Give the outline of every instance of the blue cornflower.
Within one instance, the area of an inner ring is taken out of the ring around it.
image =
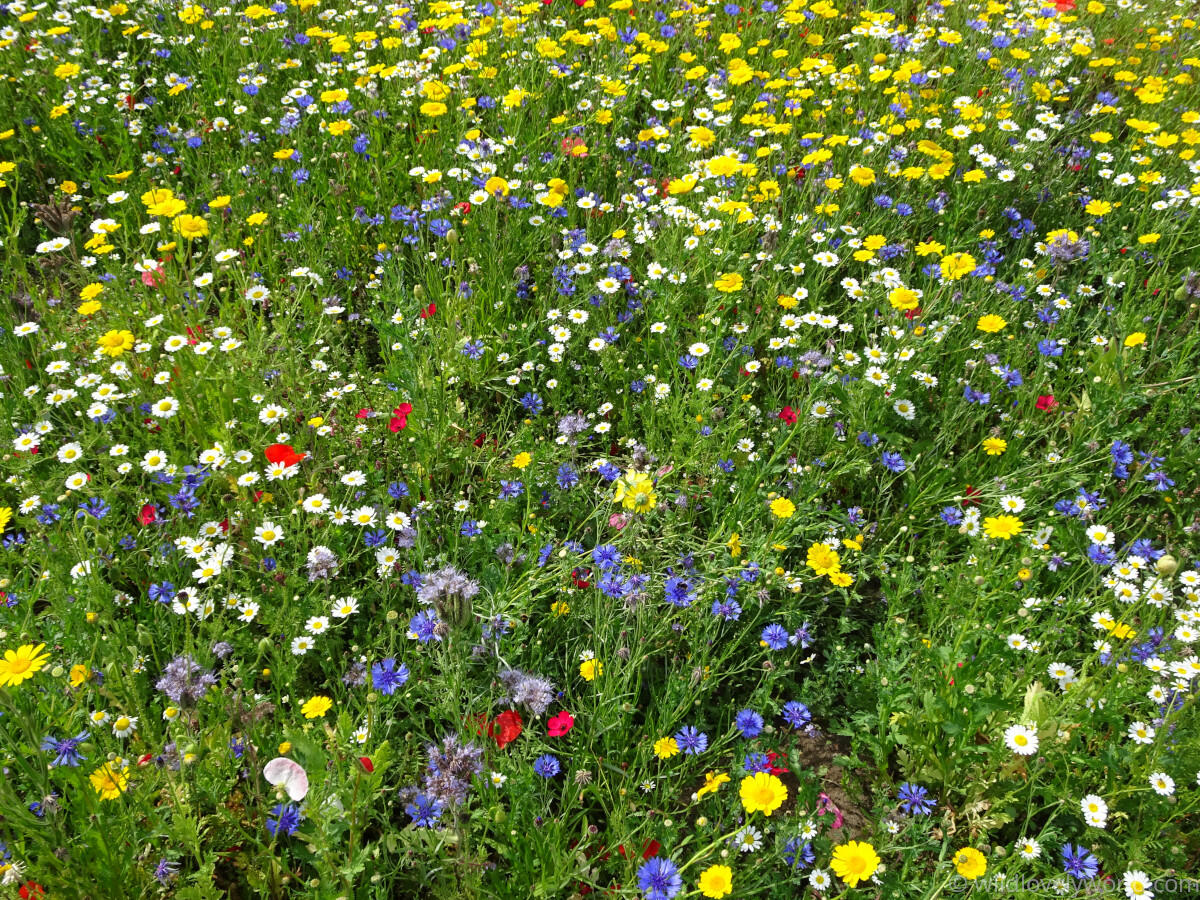
[[[606,570],[613,568],[619,565],[620,559],[619,553],[613,545],[606,544],[595,547],[592,552],[592,559],[599,569]]]
[[[701,732],[694,726],[689,725],[682,728],[674,736],[679,747],[685,755],[696,755],[707,749],[708,743],[708,737],[705,733]]]
[[[42,750],[55,752],[56,756],[48,765],[52,767],[65,765],[69,767],[77,767],[87,758],[78,752],[76,747],[90,736],[86,730],[74,736],[60,741],[52,735],[45,737],[41,745]]]
[[[761,634],[761,641],[765,643],[770,650],[784,650],[788,645],[789,634],[786,629],[781,624],[774,623],[765,627]]]
[[[179,864],[164,857],[160,859],[155,869],[154,876],[159,883],[165,885],[175,877],[179,870]]]
[[[373,688],[386,696],[391,696],[396,690],[407,682],[410,672],[402,662],[398,667],[395,658],[387,658],[374,664],[371,671]]]
[[[743,766],[744,771],[751,774],[755,774],[761,772],[765,773],[770,771],[771,767],[770,759],[765,753],[759,752],[751,752],[744,757]]]
[[[436,616],[428,611],[423,610],[411,618],[408,628],[410,632],[416,636],[417,640],[423,643],[442,639],[436,634],[435,629],[438,623]]]
[[[614,464],[606,462],[597,467],[596,472],[607,482],[612,482],[621,476],[621,469]]]
[[[176,596],[176,588],[172,583],[165,581],[161,583],[151,584],[148,593],[151,600],[163,603],[168,603]]]
[[[483,340],[468,341],[463,347],[462,354],[473,360],[478,360],[484,355],[485,347]]]
[[[654,857],[643,864],[638,871],[638,881],[640,889],[645,893],[646,900],[671,900],[682,890],[682,879],[675,864],[666,858]]]
[[[277,804],[271,811],[272,818],[267,819],[266,827],[271,837],[276,837],[281,832],[290,837],[298,828],[303,818],[298,807],[294,804]]]
[[[789,867],[800,870],[806,869],[814,863],[816,856],[811,844],[800,837],[794,837],[787,841],[784,848],[784,860]]]
[[[1085,848],[1068,843],[1063,846],[1061,852],[1064,871],[1079,880],[1087,880],[1095,877],[1098,871],[1099,865],[1098,859]]]
[[[539,395],[533,392],[527,392],[519,401],[529,415],[535,416],[543,410],[544,404]]]
[[[782,707],[781,714],[784,720],[792,727],[798,729],[808,726],[811,722],[812,718],[811,713],[806,705],[799,701],[790,701]]]
[[[910,815],[928,815],[936,804],[936,800],[928,797],[928,793],[925,787],[911,783],[905,783],[900,786],[898,795],[903,811]]]
[[[482,530],[475,520],[465,520],[460,529],[460,534],[465,537],[475,537],[481,534]]]
[[[568,490],[574,487],[579,482],[579,476],[569,463],[563,463],[558,467],[556,478],[556,482],[561,489]]]
[[[729,598],[722,600],[717,600],[713,602],[711,610],[712,614],[728,621],[736,621],[740,616],[742,609],[739,603],[735,600]]]
[[[907,464],[899,452],[893,451],[884,451],[881,457],[881,462],[883,466],[891,472],[898,474],[904,472],[907,468]]]
[[[524,492],[523,482],[517,481],[500,480],[500,499],[514,499],[520,497]]]
[[[98,520],[105,518],[111,509],[107,503],[100,498],[92,498],[86,502],[79,505],[76,515],[77,519],[82,518],[87,514]]]
[[[406,813],[411,817],[416,827],[430,827],[441,817],[443,810],[443,806],[437,798],[429,796],[420,792],[405,808]]]
[[[533,765],[534,772],[540,776],[546,778],[553,778],[561,772],[561,765],[557,757],[551,754],[543,754],[536,759]]]
[[[762,732],[764,725],[763,717],[755,711],[750,709],[743,709],[737,713],[734,723],[744,738],[753,738],[758,736]]]
[[[609,571],[602,576],[598,582],[597,586],[604,595],[614,599],[618,599],[625,595],[628,582],[615,572]]]
[[[961,525],[963,518],[963,513],[956,507],[948,506],[943,508],[939,515],[942,521],[948,525],[954,527]]]

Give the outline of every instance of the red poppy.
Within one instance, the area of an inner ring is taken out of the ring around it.
[[[517,738],[523,731],[522,719],[516,710],[507,710],[498,715],[494,721],[488,725],[488,735],[496,740],[497,745],[501,750],[506,745]]]
[[[548,735],[551,737],[561,737],[566,735],[574,726],[574,718],[569,712],[564,710],[557,714],[548,721]]]
[[[795,410],[789,405],[784,407],[778,414],[778,418],[790,425],[796,424],[798,420],[798,416]]]
[[[154,523],[157,519],[157,508],[152,504],[144,504],[141,508],[137,521],[144,526]]]
[[[979,501],[973,498],[978,497],[981,493],[980,489],[975,488],[968,484],[965,489],[962,504],[965,507],[972,505],[978,505]]]
[[[371,410],[370,408],[364,408],[357,411],[354,418],[361,419],[366,418],[370,416]]]
[[[916,307],[905,312],[905,318],[911,321],[917,316],[922,313],[921,307]]]
[[[394,409],[389,424],[389,430],[394,433],[404,429],[407,425],[407,417],[411,413],[413,408],[410,403],[404,402]]]
[[[374,774],[374,766],[372,760],[366,756],[358,756],[358,761],[363,770],[368,774]]]
[[[1059,405],[1052,394],[1050,395],[1042,395],[1037,398],[1036,405],[1036,409],[1043,411],[1051,411]]]
[[[572,580],[575,587],[582,589],[587,588],[590,583],[585,577],[590,575],[590,569],[577,569],[572,570]]]
[[[662,845],[656,840],[652,839],[645,844],[642,856],[643,860],[647,860],[657,855]],[[627,857],[626,851],[623,845],[618,845],[618,853],[623,857]]]
[[[31,880],[29,880],[19,889],[18,893],[22,900],[29,900],[29,898],[42,897],[46,896],[46,892],[43,886]]]
[[[585,142],[582,138],[576,137],[569,137],[561,139],[560,148],[564,155],[578,157],[586,157],[587,155]],[[576,152],[576,149],[582,147],[586,149],[580,152]],[[576,6],[584,5],[576,0]]]
[[[282,464],[287,467],[297,464],[304,459],[307,455],[306,453],[297,453],[291,445],[277,443],[268,446],[264,452],[268,461],[274,464]]]
[[[782,758],[781,755],[773,751],[767,751],[767,755],[770,774],[777,776],[789,772],[787,768],[775,765],[776,761]]]
[[[419,316],[422,319],[427,319],[432,317],[436,313],[437,309],[436,304],[430,303],[428,306],[420,311]]]

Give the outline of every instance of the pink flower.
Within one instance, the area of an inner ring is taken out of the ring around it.
[[[263,773],[267,782],[274,786],[282,786],[292,801],[300,801],[308,794],[309,786],[306,771],[297,763],[285,757],[277,757],[266,764]]]
[[[141,272],[141,280],[143,284],[151,288],[157,288],[165,283],[166,277],[165,271],[160,265],[153,269],[148,269]]]
[[[561,737],[566,735],[574,726],[574,718],[568,711],[564,710],[557,714],[548,721],[548,735],[551,737]]]

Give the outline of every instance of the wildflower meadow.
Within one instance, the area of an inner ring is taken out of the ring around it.
[[[437,0],[290,0],[222,6],[194,0],[4,0],[0,23],[0,898],[627,899],[1200,896],[1200,6],[1181,0]]]

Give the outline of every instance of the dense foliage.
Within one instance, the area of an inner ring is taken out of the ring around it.
[[[192,3],[15,0],[0,6],[0,157],[2,478],[0,485],[0,872],[3,896],[124,897],[938,897],[969,892],[1040,898],[1103,888],[1135,898],[1182,896],[1200,860],[1200,541],[1196,483],[1200,288],[1200,46],[1190,3],[1096,0],[855,3],[836,0],[433,2],[412,7],[315,0],[219,7]]]

